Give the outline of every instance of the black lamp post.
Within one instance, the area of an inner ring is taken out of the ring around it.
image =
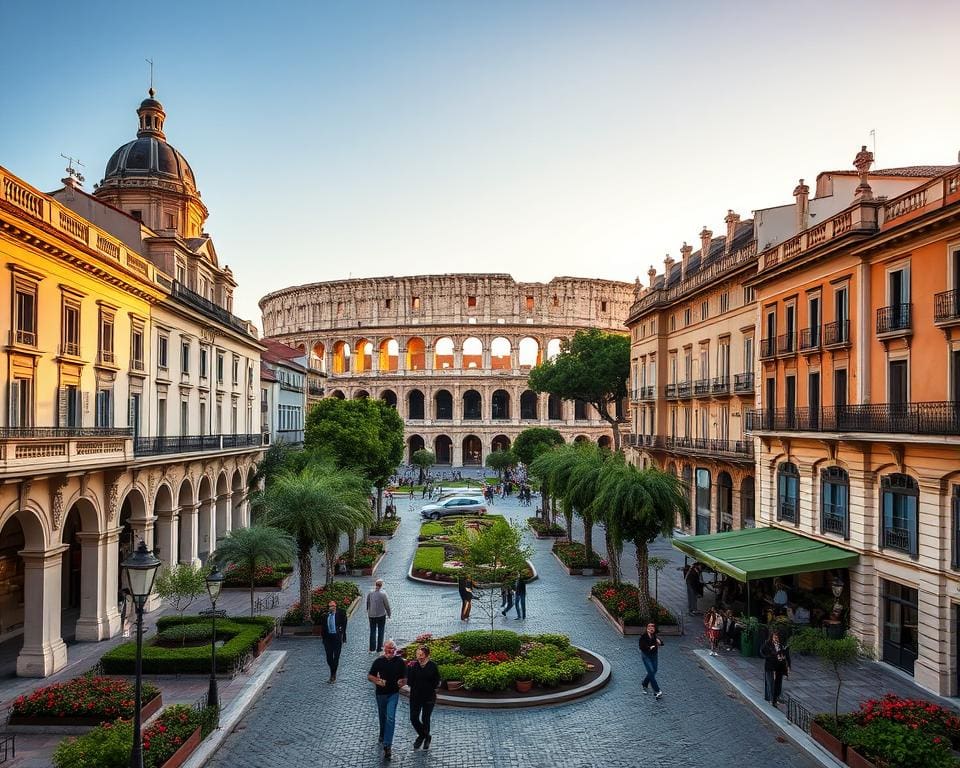
[[[211,642],[211,667],[207,705],[219,709],[219,700],[216,673],[216,620],[217,616],[216,603],[220,594],[224,578],[218,567],[214,566],[214,568],[206,577],[206,585],[212,604],[212,609],[211,613],[213,630]]]
[[[143,768],[141,729],[142,683],[142,647],[143,613],[146,601],[152,591],[157,571],[161,563],[146,547],[145,543],[142,539],[133,554],[121,563],[126,575],[127,585],[132,595],[136,612],[135,704],[133,731],[133,743],[130,759],[130,768]]]

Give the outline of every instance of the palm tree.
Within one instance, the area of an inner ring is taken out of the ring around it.
[[[641,470],[626,462],[621,454],[614,454],[605,463],[601,472],[596,502],[598,508],[603,509],[608,524],[619,539],[633,541],[636,547],[640,614],[650,616],[650,596],[648,566],[648,544],[661,535],[670,536],[678,513],[685,521],[690,513],[681,482],[674,475],[652,468]]]
[[[254,525],[247,528],[234,529],[219,543],[213,557],[218,564],[233,564],[250,573],[250,616],[254,615],[255,572],[258,566],[289,562],[294,557],[295,547],[293,537],[276,528],[262,525]]]
[[[534,459],[530,466],[530,472],[541,479],[542,484],[549,488],[549,492],[555,499],[559,499],[566,519],[567,527],[567,537],[572,540],[572,508],[563,500],[570,471],[577,458],[572,445],[562,445],[543,452]],[[545,515],[548,507],[546,498],[544,498]]]

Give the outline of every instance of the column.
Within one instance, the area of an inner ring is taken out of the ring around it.
[[[198,556],[199,550],[198,505],[185,505],[180,508],[179,523],[179,543],[177,556],[180,563],[187,563],[200,566],[200,561]]]
[[[171,567],[177,564],[178,560],[177,546],[178,542],[178,520],[170,510],[157,516],[154,529],[154,552],[165,566]]]
[[[462,452],[463,448],[462,443],[462,435],[458,436],[452,434],[451,458],[452,466],[463,466],[463,456]]]
[[[25,565],[25,596],[23,645],[17,659],[17,675],[23,677],[47,677],[67,665],[67,648],[61,637],[61,572],[62,552],[67,549],[67,545],[60,545],[48,551],[24,551],[20,553]]]
[[[117,527],[104,532],[102,544],[105,554],[103,577],[104,581],[103,588],[106,599],[106,617],[109,637],[115,636],[121,630],[118,600],[111,599],[111,595],[118,595],[120,582],[119,551],[119,542],[121,529]]]
[[[735,531],[743,528],[743,522],[741,504],[741,496],[743,477],[740,480],[740,487],[733,490],[731,504],[732,526]]]
[[[109,638],[111,634],[108,606],[112,606],[115,614],[118,590],[118,580],[108,583],[107,576],[107,562],[110,556],[106,543],[108,537],[106,533],[92,532],[82,532],[77,534],[81,544],[81,597],[80,614],[76,626],[76,639],[83,641],[97,641]],[[115,544],[112,556],[117,560],[119,553]]]
[[[216,547],[216,543],[225,536],[231,529],[231,512],[232,494],[229,491],[216,497],[215,507],[216,511],[215,537],[212,541],[211,553]]]
[[[404,345],[402,348],[398,343],[398,355],[397,372],[400,373],[406,371],[407,353],[407,349]]]

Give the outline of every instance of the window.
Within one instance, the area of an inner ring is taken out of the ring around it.
[[[231,420],[231,434],[237,434],[238,428],[238,408],[236,402],[232,403]]]
[[[199,408],[200,435],[207,435],[207,403],[201,400]]]
[[[953,569],[960,570],[960,485],[952,485],[951,505],[952,515],[952,552],[951,565]]]
[[[421,304],[419,296],[414,296],[411,300],[411,309],[415,311],[419,311]]]
[[[845,287],[838,289],[834,295],[836,330],[833,339],[827,337],[827,343],[847,343],[849,340],[849,334],[848,289]]]
[[[691,323],[691,309],[687,307],[684,311],[684,326],[689,326]]]
[[[809,298],[808,305],[809,339],[809,347],[815,349],[820,346],[820,326],[821,322],[820,315],[820,298],[818,296]]]
[[[239,382],[239,373],[240,361],[239,357],[235,356],[232,359],[232,383],[235,387]]]
[[[98,354],[99,362],[113,365],[115,361],[114,348],[114,327],[115,319],[112,312],[101,308],[100,313],[98,340]]]
[[[916,481],[907,475],[896,473],[884,477],[881,482],[881,504],[883,535],[881,545],[885,548],[893,549],[909,554],[915,558],[918,554],[918,506],[919,490]]]
[[[135,440],[140,435],[141,396],[138,392],[129,396],[128,405],[128,426],[132,428]]]
[[[157,437],[166,437],[167,402],[165,398],[160,398],[157,402]]]
[[[743,290],[744,302],[745,305],[754,302],[756,298],[755,288],[751,286],[745,286]]]
[[[744,337],[743,371],[746,373],[752,373],[754,368],[754,340],[752,336]]]
[[[143,371],[145,366],[144,363],[144,331],[142,327],[138,326],[134,326],[131,330],[131,357],[130,366],[132,371]]]
[[[168,213],[165,216],[165,224],[167,229],[174,229],[176,226],[176,218],[174,214]]]
[[[849,495],[849,478],[847,472],[839,467],[833,466],[822,470],[821,475],[822,488],[821,493],[821,532],[838,535],[845,539],[849,538],[849,517],[848,513]]]
[[[558,295],[554,294],[552,300],[553,307],[557,308],[560,307],[560,300]]]
[[[139,222],[142,222],[142,210],[134,209],[130,211],[130,215]]]
[[[181,370],[183,374],[189,374],[190,370],[190,348],[191,346],[189,341],[182,341],[181,346]]]
[[[16,377],[8,384],[8,426],[14,428],[33,427],[33,379]]]
[[[62,306],[61,355],[79,356],[80,352],[80,304],[75,300],[65,297]]]
[[[217,352],[216,357],[216,376],[218,385],[222,385],[224,382],[224,353],[220,352]]]
[[[336,310],[337,316],[342,316],[344,311],[344,302],[342,301],[338,301],[337,304]]]
[[[181,401],[180,414],[180,436],[185,436],[189,435],[189,405],[187,400]]]
[[[919,619],[917,590],[894,582],[882,580],[883,620],[884,624],[882,658],[886,662],[913,674],[915,661],[918,655],[918,633]]]
[[[198,293],[205,298],[207,297],[208,286],[208,282],[206,276],[200,275],[198,282]]]
[[[719,301],[720,312],[723,313],[727,312],[729,309],[729,292],[725,292],[720,294]]]
[[[676,329],[676,319],[677,321],[676,315],[671,315],[670,317],[669,330],[671,331],[675,331]]]
[[[98,389],[96,393],[95,414],[95,425],[98,427],[111,427],[114,425],[113,404],[113,393],[112,389],[106,388],[104,389]]]
[[[15,276],[14,281],[14,325],[14,343],[27,346],[37,346],[37,283]]]
[[[525,308],[528,312],[534,310],[534,296],[528,294],[525,298]]]
[[[601,301],[601,312],[607,312],[607,301]]]
[[[200,369],[199,371],[201,379],[206,379],[208,376],[208,350],[201,346],[200,353]]]
[[[169,338],[165,335],[162,334],[158,336],[158,345],[157,352],[158,368],[165,371],[168,369],[168,358],[169,354],[168,350],[169,344]]]
[[[799,472],[795,464],[786,462],[779,465],[777,475],[778,500],[777,511],[777,519],[799,524]]]
[[[175,267],[175,278],[177,282],[181,284],[185,284],[186,280],[186,272],[185,267],[183,263],[178,260]]]
[[[701,321],[706,321],[709,317],[709,302],[704,300],[701,304],[700,311]]]
[[[711,475],[708,469],[697,467],[696,472],[696,535],[710,533],[711,521]]]
[[[888,363],[888,401],[891,405],[900,406],[905,406],[908,401],[908,369],[907,360],[890,360]],[[899,414],[904,415],[904,409],[900,409]]]

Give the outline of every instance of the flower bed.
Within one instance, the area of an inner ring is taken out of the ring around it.
[[[231,618],[217,622],[217,639],[225,641],[216,650],[216,668],[218,673],[231,673],[240,660],[249,653],[256,653],[262,640],[271,637],[274,627],[274,619],[268,616]],[[159,645],[155,636],[144,642],[142,659],[143,673],[148,674],[210,674],[211,650],[209,644],[182,647]],[[134,674],[136,647],[135,641],[116,646],[102,656],[101,662],[105,671],[112,674]],[[165,616],[157,620],[158,633],[179,625],[203,623],[205,619],[198,616]]]
[[[567,533],[565,528],[557,523],[549,524],[541,518],[537,517],[531,517],[526,519],[528,524],[538,538],[548,538],[565,537]]]
[[[94,726],[122,717],[133,717],[135,701],[135,687],[133,683],[123,679],[99,676],[81,676],[68,681],[38,688],[28,695],[19,697],[12,703],[9,724],[19,726]],[[162,703],[160,690],[155,685],[144,683],[142,693],[142,717],[149,717],[160,708]]]
[[[643,632],[647,623],[652,620],[656,623],[660,632],[664,634],[679,634],[681,630],[677,617],[650,597],[650,614],[641,615],[639,608],[639,588],[635,585],[627,583],[615,584],[611,581],[600,581],[591,587],[591,597],[623,634],[639,634]]]
[[[286,587],[293,569],[291,564],[259,565],[254,572],[254,588],[282,589]],[[250,589],[250,573],[248,568],[231,563],[224,573],[223,589]]]
[[[381,536],[387,538],[391,538],[395,533],[401,521],[400,517],[384,517],[378,522],[376,522],[371,526],[369,536]]]
[[[331,584],[315,588],[311,593],[312,622],[317,623],[327,612],[327,605],[330,600],[334,600],[346,610],[360,596],[360,588],[354,581],[338,580]],[[282,624],[287,625],[304,625],[304,617],[300,602],[295,602],[284,616]]]
[[[497,514],[488,514],[481,517],[477,516],[453,516],[445,517],[435,521],[427,521],[422,524],[417,538],[421,542],[433,540],[445,540],[451,536],[457,523],[462,522],[468,527],[474,527],[489,526],[499,520],[505,520],[504,516]]]
[[[340,554],[340,559],[344,561],[348,569],[360,572],[353,575],[372,575],[375,565],[385,553],[385,546],[382,540],[366,540],[355,545],[353,560],[348,557],[349,551]]]
[[[217,710],[211,707],[200,712],[187,705],[173,705],[165,709],[142,733],[143,768],[178,768],[201,742],[216,726]],[[126,768],[129,764],[133,738],[132,721],[120,719],[112,723],[105,723],[87,734],[61,742],[53,753],[54,768]]]
[[[574,541],[556,541],[552,548],[554,554],[571,575],[606,575],[608,571],[608,562],[600,556],[594,551],[591,558],[587,558],[584,544]]]

